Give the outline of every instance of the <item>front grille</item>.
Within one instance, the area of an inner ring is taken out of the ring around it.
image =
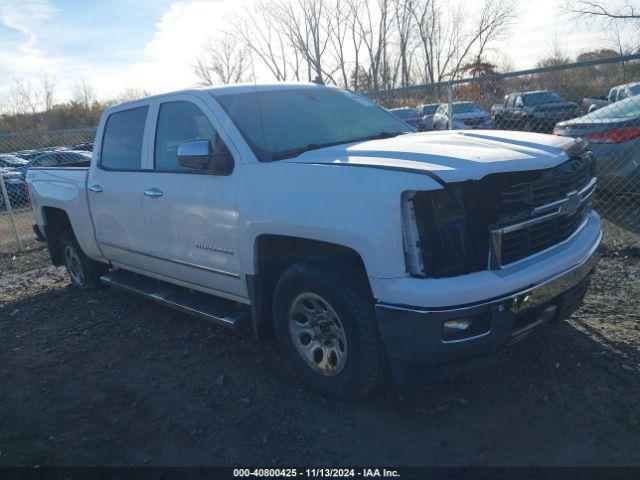
[[[568,239],[581,225],[591,209],[592,195],[595,189],[594,176],[595,162],[590,154],[568,161],[555,168],[543,171],[537,179],[504,188],[500,193],[498,207],[498,223],[492,229],[492,244],[494,260],[494,267],[500,267],[531,256]]]
[[[595,164],[592,155],[579,158],[572,159],[554,168],[543,171],[538,179],[510,186],[501,190],[498,217],[503,217],[517,212],[524,213],[531,208],[540,206],[560,199],[570,192],[581,190],[595,174]]]
[[[470,118],[472,119],[467,119],[463,120],[463,123],[466,125],[472,126],[476,126],[484,124],[485,122],[484,118]]]
[[[501,264],[506,265],[527,257],[553,246],[566,240],[576,231],[585,218],[586,204],[583,207],[577,210],[573,214],[555,217],[537,224],[502,236],[502,241]]]

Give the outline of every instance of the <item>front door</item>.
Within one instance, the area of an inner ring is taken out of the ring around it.
[[[196,97],[186,94],[172,101],[161,103],[154,109],[157,113],[153,146],[149,151],[147,169],[143,174],[143,207],[150,238],[150,253],[157,273],[197,288],[213,290],[230,298],[246,297],[246,289],[241,275],[237,236],[237,221],[236,194],[239,169],[237,161],[234,169],[230,175],[217,175],[208,169],[198,170],[181,166],[178,161],[178,148],[180,144],[197,140],[208,140],[214,150],[224,144],[215,118],[207,106]]]
[[[94,226],[96,239],[103,254],[107,259],[120,264],[142,268],[146,266],[148,250],[148,235],[142,206],[141,163],[143,152],[145,125],[149,107],[143,106],[135,108],[123,109],[110,114],[103,128],[98,130],[104,132],[101,138],[95,139],[98,158],[97,164],[90,169],[87,186],[90,211]]]

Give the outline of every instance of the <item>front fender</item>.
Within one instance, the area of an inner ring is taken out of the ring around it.
[[[272,162],[244,165],[239,194],[239,214],[241,251],[246,253],[242,259],[244,273],[255,274],[254,249],[256,239],[262,234],[283,235],[327,242],[347,247],[357,252],[363,260],[368,276],[372,278],[396,278],[406,276],[402,238],[400,205],[402,192],[406,190],[428,190],[442,188],[435,180],[427,176],[410,172],[344,165],[301,164]]]

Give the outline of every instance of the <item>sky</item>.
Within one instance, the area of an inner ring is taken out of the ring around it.
[[[57,85],[56,100],[70,99],[74,85],[84,78],[92,85],[99,98],[113,98],[126,89],[134,88],[156,93],[189,87],[198,83],[191,66],[205,39],[225,30],[227,13],[250,0],[105,0],[97,1],[75,0],[0,0],[0,97],[8,94],[9,86],[15,77],[35,82],[44,71],[54,75]],[[561,41],[566,54],[573,56],[602,41],[603,33],[592,25],[577,25],[559,12],[559,0],[519,0],[519,22],[513,27],[511,37],[500,46],[500,51],[509,58],[515,69],[529,68],[549,52],[554,37]],[[266,76],[257,80],[272,80]]]

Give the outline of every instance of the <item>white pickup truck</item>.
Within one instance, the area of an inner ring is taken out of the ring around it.
[[[580,140],[524,132],[470,131],[418,133],[367,99],[344,90],[310,84],[275,84],[196,89],[156,96],[108,108],[101,119],[90,166],[86,168],[35,168],[27,176],[38,231],[45,237],[54,265],[66,265],[73,285],[90,288],[104,282],[233,328],[251,327],[260,342],[276,336],[285,357],[305,382],[326,394],[344,397],[360,396],[380,384],[390,372],[401,383],[422,382],[485,363],[547,321],[565,318],[580,305],[595,265],[602,235],[599,216],[591,208],[595,184],[593,155]]]

